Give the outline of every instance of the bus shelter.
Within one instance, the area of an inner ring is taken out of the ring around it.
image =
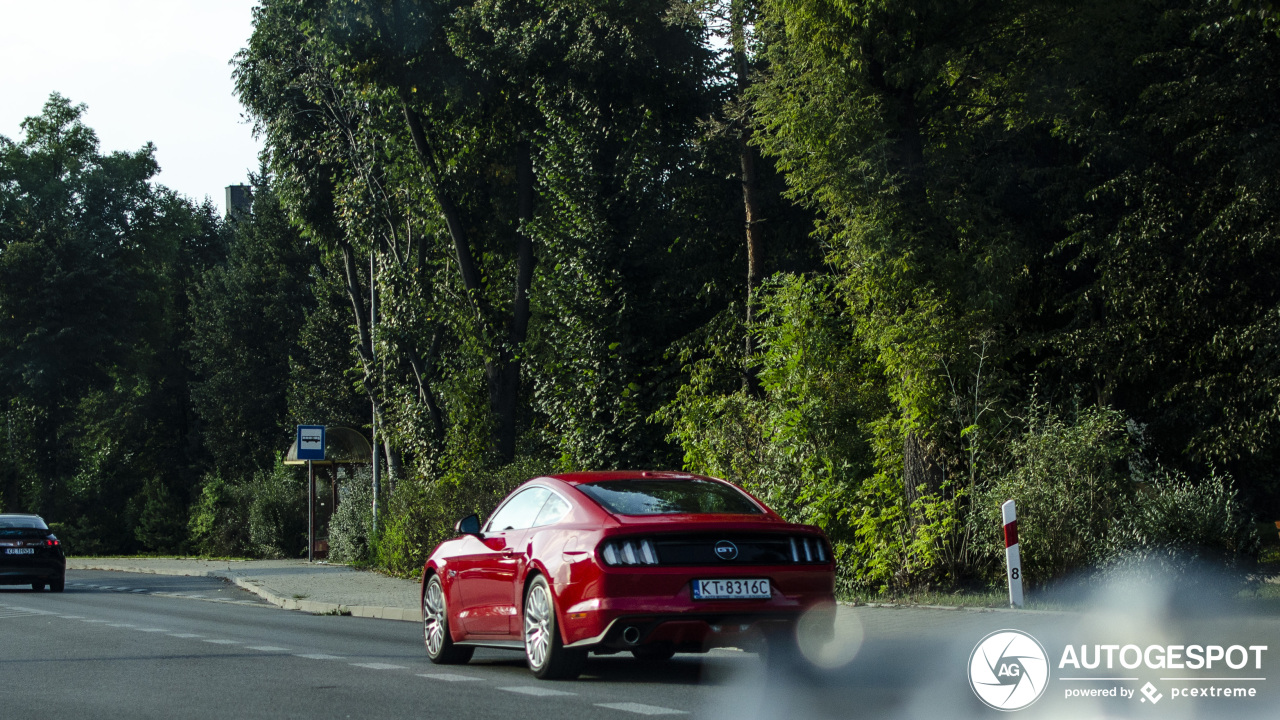
[[[330,521],[339,501],[337,474],[338,468],[344,466],[372,464],[372,449],[369,442],[363,434],[352,428],[336,426],[326,426],[324,435],[325,460],[310,461],[313,468],[325,471],[330,483],[330,490],[327,502],[315,496],[316,484],[313,477],[308,479],[308,492],[312,494],[309,504],[313,516],[309,519],[311,527],[324,528],[324,539],[317,537],[311,550],[315,558],[328,557],[328,530]],[[309,462],[298,458],[296,437],[291,445],[284,461],[286,465],[306,466]]]

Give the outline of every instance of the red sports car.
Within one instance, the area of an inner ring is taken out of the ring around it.
[[[817,527],[789,523],[756,499],[730,483],[712,478],[672,472],[581,472],[531,479],[509,495],[482,527],[474,514],[457,523],[458,537],[438,545],[425,564],[422,577],[422,604],[426,650],[433,663],[467,663],[476,646],[524,650],[531,671],[539,678],[573,678],[582,671],[588,652],[603,654],[630,651],[639,659],[663,660],[678,652],[704,652],[714,645],[735,644],[744,633],[787,639],[800,616],[814,605],[833,602],[835,567],[828,541]]]

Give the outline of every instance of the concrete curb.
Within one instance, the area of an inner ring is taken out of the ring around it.
[[[142,567],[124,562],[108,562],[86,559],[68,558],[68,569],[97,570],[166,575],[222,578],[282,609],[295,610],[318,615],[348,615],[356,617],[412,622],[421,622],[421,609],[338,604],[288,597],[273,590],[254,576],[262,573],[239,573],[229,567],[224,570],[191,567],[179,569]],[[1038,609],[1023,609],[905,603],[839,602],[840,606],[885,609],[922,609],[982,613],[1045,614],[1067,615],[1078,614],[1079,611]]]
[[[67,569],[108,571],[191,577],[214,577],[224,579],[282,609],[295,610],[318,615],[347,615],[357,617],[412,622],[421,622],[420,610],[390,607],[336,604],[282,596],[269,588],[260,580],[243,577],[231,569],[219,570],[198,568],[184,569],[171,569],[142,567],[135,565],[68,558]]]

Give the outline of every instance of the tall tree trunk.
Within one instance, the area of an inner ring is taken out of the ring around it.
[[[527,337],[530,313],[529,294],[535,262],[532,240],[523,225],[533,219],[534,177],[530,147],[528,141],[522,141],[517,148],[517,208],[518,218],[515,230],[517,253],[516,279],[507,342],[502,354],[501,381],[494,405],[498,421],[497,451],[504,463],[514,459],[518,430],[517,421],[522,349]]]
[[[485,362],[485,373],[495,425],[493,447],[501,463],[513,461],[518,432],[517,421],[521,362],[518,355],[526,339],[530,313],[528,296],[535,262],[531,240],[522,225],[532,219],[534,176],[529,142],[525,140],[518,144],[516,157],[518,221],[516,227],[517,265],[512,314],[507,325],[506,337],[499,340],[495,359]],[[494,318],[484,301],[481,274],[473,256],[459,209],[439,182],[439,168],[421,116],[402,100],[404,114],[417,155],[424,168],[427,181],[439,205],[454,247],[463,283],[480,322],[487,327]]]
[[[444,417],[430,384],[434,374],[434,367],[439,351],[442,333],[438,326],[433,332],[429,350],[426,357],[427,365],[423,367],[423,360],[410,352],[409,357],[410,366],[414,374],[418,388],[419,398],[426,404],[432,423],[432,435],[438,445],[444,442],[446,430]]]
[[[745,340],[746,380],[749,390],[754,394],[759,394],[759,382],[754,358],[757,350],[755,341],[754,328],[757,312],[757,292],[764,274],[764,246],[756,184],[756,166],[755,149],[748,144],[751,132],[749,128],[744,128],[740,137],[743,193],[745,213],[748,267],[747,278],[747,293],[745,319],[747,332]]]
[[[928,495],[934,495],[940,492],[945,478],[944,465],[934,449],[924,442],[915,431],[909,431],[904,442],[904,483],[907,502],[911,504],[917,500]],[[918,520],[915,513],[911,514],[913,524]]]
[[[405,101],[402,105],[416,153],[424,167],[426,180],[439,205],[454,248],[465,290],[479,309],[481,284],[480,274],[471,251],[465,227],[460,213],[452,198],[439,183],[439,167],[420,117]]]
[[[383,439],[382,444],[386,459],[388,472],[388,485],[387,490],[388,494],[393,493],[398,480],[403,476],[403,463],[400,453],[393,448],[385,433],[380,433]],[[385,427],[379,419],[379,428]]]
[[[385,415],[383,402],[375,388],[375,360],[371,351],[372,333],[367,310],[363,303],[364,294],[362,290],[354,254],[354,248],[344,239],[340,239],[337,243],[343,258],[344,288],[351,303],[356,323],[358,341],[356,345],[364,376],[364,385],[372,406],[374,419],[378,428],[385,427]],[[398,477],[403,464],[400,454],[390,446],[383,444],[386,450],[388,467],[392,474],[391,483]]]
[[[737,122],[748,263],[747,273],[745,318],[746,334],[744,346],[744,388],[752,394],[758,395],[760,390],[754,357],[756,353],[754,326],[757,313],[756,294],[764,273],[764,251],[761,210],[758,197],[757,152],[750,142],[752,134],[750,112],[740,107],[741,114]],[[733,0],[730,9],[730,30],[734,65],[737,78],[737,100],[739,104],[745,102],[750,83],[749,67],[746,43],[747,0]]]

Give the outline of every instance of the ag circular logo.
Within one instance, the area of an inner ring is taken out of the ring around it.
[[[973,691],[984,704],[996,710],[1013,711],[1025,708],[1037,701],[1045,690],[1049,676],[1049,664],[1046,651],[1034,637],[1021,631],[1006,629],[990,633],[978,643],[971,654],[968,667],[968,677]]]
[[[733,543],[727,540],[723,540],[716,543],[714,549],[716,556],[722,560],[734,560],[738,555],[738,547]]]

